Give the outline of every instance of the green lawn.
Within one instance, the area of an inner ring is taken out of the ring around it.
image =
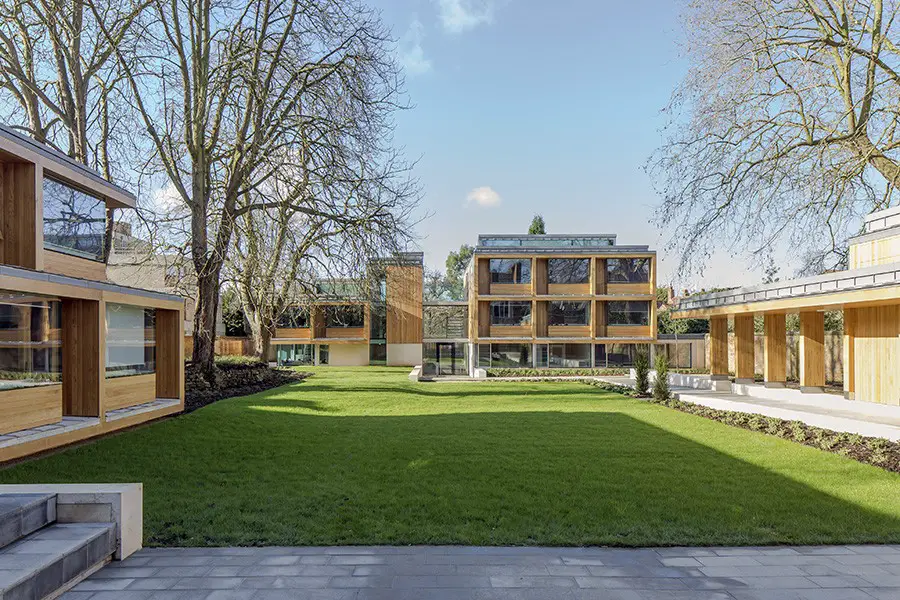
[[[226,400],[192,413],[1,471],[0,482],[144,482],[146,543],[153,545],[439,544],[647,545],[900,542],[900,476],[828,453],[571,382],[408,383],[405,368],[325,368],[305,382],[253,396]]]

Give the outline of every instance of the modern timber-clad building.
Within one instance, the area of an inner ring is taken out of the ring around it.
[[[0,463],[182,411],[184,404],[183,299],[177,296],[112,284],[107,279],[105,243],[107,208],[133,209],[135,196],[80,164],[5,127],[0,127],[0,350]]]
[[[900,207],[873,213],[866,218],[864,233],[850,240],[848,270],[812,277],[689,297],[681,301],[675,314],[676,318],[708,318],[710,322],[710,373],[713,378],[724,380],[730,377],[728,354],[728,320],[732,318],[735,341],[734,373],[736,382],[752,383],[756,375],[754,367],[754,316],[761,315],[764,322],[764,386],[783,387],[786,381],[786,314],[799,313],[800,329],[799,374],[801,392],[813,393],[822,391],[825,384],[824,311],[842,311],[844,319],[843,364],[844,395],[849,399],[900,406]]]
[[[583,368],[631,365],[638,350],[656,342],[656,254],[646,246],[617,246],[615,235],[481,235],[466,273],[466,301],[423,303],[423,255],[412,253],[375,261],[369,264],[371,291],[356,297],[313,303],[288,312],[274,340],[279,364],[305,363],[351,365],[379,364],[396,365],[423,365],[423,375],[472,375],[477,368],[515,367],[534,368]]]

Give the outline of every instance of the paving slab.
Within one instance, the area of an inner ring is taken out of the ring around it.
[[[62,596],[62,600],[229,600],[375,600],[380,599],[469,600],[842,600],[900,599],[900,574],[892,572],[900,553],[897,545],[862,546],[665,548],[647,549],[436,546],[384,547],[212,548],[186,548],[142,549],[123,561],[110,564]]]

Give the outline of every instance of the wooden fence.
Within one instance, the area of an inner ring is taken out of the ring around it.
[[[249,337],[227,337],[221,336],[216,338],[215,345],[215,354],[220,355],[249,356],[253,354],[252,341]],[[193,351],[193,340],[192,336],[185,336],[184,347],[185,345],[185,357],[189,361]]]

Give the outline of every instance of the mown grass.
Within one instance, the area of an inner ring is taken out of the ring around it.
[[[733,427],[574,382],[408,383],[405,369],[377,368],[321,368],[307,381],[252,396],[225,400],[192,413],[0,471],[0,482],[144,482],[146,543],[153,545],[427,544],[668,545],[900,542],[900,475],[787,441]]]

